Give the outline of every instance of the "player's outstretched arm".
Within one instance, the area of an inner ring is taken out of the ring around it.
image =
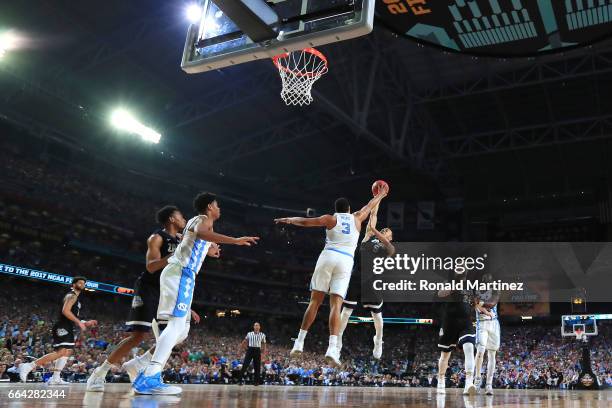
[[[244,246],[249,246],[257,244],[259,237],[251,236],[237,237],[232,237],[217,233],[212,230],[212,225],[208,222],[204,221],[196,226],[196,235],[201,239],[206,241],[213,242],[219,244],[228,244]]]
[[[358,223],[362,223],[377,205],[379,205],[382,199],[387,196],[388,192],[388,188],[384,188],[380,193],[369,201],[364,207],[353,214]]]
[[[375,205],[375,206],[371,211],[365,234],[363,239],[362,242],[367,242],[374,234],[373,230],[376,229],[377,221],[377,215],[380,203],[379,203]]]
[[[333,228],[336,224],[336,220],[333,215],[326,214],[322,216],[313,218],[297,217],[292,217],[280,218],[273,220],[277,224],[281,223],[283,224],[287,224],[305,227],[325,227],[329,229]]]

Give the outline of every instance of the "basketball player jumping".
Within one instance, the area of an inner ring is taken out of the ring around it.
[[[166,327],[158,338],[155,350],[151,360],[144,370],[140,372],[132,384],[136,393],[141,394],[173,395],[182,393],[181,387],[165,385],[161,378],[161,372],[171,354],[173,347],[187,338],[189,327],[189,313],[193,297],[196,277],[212,243],[242,245],[250,246],[256,244],[260,237],[249,237],[235,238],[213,232],[213,224],[220,216],[220,209],[215,195],[211,193],[200,193],[194,200],[194,207],[198,214],[187,222],[183,232],[183,236],[174,253],[169,259],[160,276],[160,297],[157,312],[157,320],[168,322]]]
[[[79,295],[85,288],[86,282],[86,278],[79,276],[72,278],[71,290],[64,296],[58,319],[52,328],[53,344],[54,352],[47,354],[40,358],[30,363],[25,363],[20,366],[19,374],[21,382],[26,382],[28,374],[37,367],[40,367],[55,361],[52,378],[46,383],[49,385],[62,385],[69,384],[61,379],[60,374],[73,350],[75,344],[74,327],[76,324],[83,333],[88,328],[93,327],[97,325],[97,320],[83,321],[79,319],[80,312],[82,305],[79,299]]]
[[[477,392],[474,383],[474,355],[475,331],[472,320],[474,313],[474,297],[472,292],[465,291],[442,290],[438,292],[438,296],[447,300],[444,306],[444,314],[440,331],[438,343],[438,348],[441,352],[438,367],[438,377],[437,392],[441,394],[445,393],[446,372],[452,350],[456,348],[462,348],[464,353],[465,361],[465,385],[463,395],[473,395]],[[461,275],[455,275],[453,279],[460,280]]]
[[[371,213],[365,234],[359,251],[366,251],[371,253],[374,257],[387,256],[393,256],[395,252],[395,248],[391,243],[393,236],[391,229],[385,227],[380,231],[376,230],[377,218],[378,206],[377,204]],[[343,307],[340,319],[340,329],[338,337],[338,353],[342,348],[342,338],[350,317],[354,310],[357,306],[361,291],[361,281],[359,277],[358,269],[356,269],[351,277],[351,281],[347,295],[343,303]],[[383,301],[380,298],[379,301],[363,304],[363,308],[369,310],[373,319],[376,334],[373,339],[374,343],[373,352],[374,359],[380,359],[382,354],[383,336],[383,325],[384,327],[382,312]]]
[[[121,341],[104,362],[104,363],[94,370],[87,382],[87,391],[104,391],[105,378],[109,369],[114,365],[118,365],[129,354],[131,350],[149,337],[153,321],[156,317],[159,302],[160,286],[159,280],[161,271],[168,263],[168,259],[172,254],[179,243],[181,237],[180,232],[185,226],[186,222],[182,213],[177,207],[168,205],[160,209],[156,215],[156,220],[162,228],[155,231],[147,240],[146,271],[142,272],[134,284],[135,292],[126,326],[130,335]],[[126,370],[132,383],[138,374],[149,362],[155,349],[154,345],[142,355],[132,359],[121,366]],[[219,257],[219,247],[215,244],[208,249],[208,256]],[[191,310],[191,315],[197,324],[199,321],[199,316]],[[157,322],[163,327],[167,322]]]
[[[317,261],[310,285],[311,297],[308,307],[304,315],[300,330],[290,354],[293,357],[302,353],[305,337],[317,314],[318,310],[324,299],[326,294],[330,296],[329,333],[329,344],[325,357],[325,361],[332,366],[340,365],[339,352],[337,346],[338,337],[340,329],[340,310],[349,285],[353,264],[354,253],[358,242],[362,223],[372,211],[388,193],[388,186],[380,189],[378,194],[366,205],[362,209],[351,214],[349,202],[346,198],[340,198],[335,201],[335,215],[325,215],[315,218],[294,217],[275,219],[275,222],[306,227],[326,227],[326,244]]]
[[[481,382],[481,369],[483,362],[485,350],[487,351],[487,357],[486,382],[485,391],[486,395],[493,395],[493,379],[495,371],[496,359],[496,353],[499,349],[500,345],[500,325],[498,320],[497,305],[499,298],[499,294],[497,291],[477,292],[476,305],[476,339],[477,349],[475,367],[475,387],[480,390]],[[490,275],[485,275],[483,281],[491,281]]]

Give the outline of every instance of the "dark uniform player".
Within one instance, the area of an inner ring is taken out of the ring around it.
[[[152,322],[156,317],[160,294],[160,275],[181,239],[180,231],[185,227],[186,221],[178,208],[173,206],[165,206],[156,213],[156,220],[164,228],[156,230],[147,240],[146,269],[137,279],[134,286],[135,290],[133,299],[126,326],[130,336],[124,339],[113,351],[105,362],[95,370],[88,380],[87,391],[103,391],[106,374],[112,365],[118,365],[129,352],[147,338],[152,327]],[[146,353],[123,364],[123,368],[127,371],[131,381],[135,378],[139,370],[145,366],[151,358],[155,347],[151,347]],[[199,323],[199,316],[193,311],[192,316],[195,322]],[[216,245],[214,250],[219,251]],[[166,322],[158,322],[162,325]]]
[[[385,228],[380,231],[376,229],[377,220],[378,204],[371,212],[365,235],[360,247],[360,251],[369,253],[374,257],[382,257],[393,256],[395,249],[391,242],[393,238],[392,232],[389,228]],[[356,267],[353,271],[347,295],[343,302],[343,309],[341,315],[340,332],[338,338],[338,349],[340,353],[342,346],[342,339],[343,333],[347,326],[349,318],[358,305],[358,300],[361,296],[361,290],[360,267]],[[367,303],[363,304],[363,308],[370,311],[375,326],[376,334],[373,339],[374,343],[373,354],[374,358],[378,359],[382,356],[383,332],[383,324],[382,310],[383,302],[381,298],[377,302]]]
[[[61,372],[73,350],[75,343],[74,328],[75,324],[78,325],[81,331],[85,331],[87,327],[94,327],[98,322],[94,320],[88,321],[80,321],[81,308],[82,306],[79,297],[81,291],[85,288],[86,278],[82,277],[74,277],[72,280],[71,290],[63,297],[62,304],[58,318],[52,328],[53,346],[55,351],[44,356],[30,363],[25,363],[20,366],[20,378],[22,382],[26,382],[28,374],[37,367],[46,365],[51,362],[55,362],[52,378],[48,382],[49,385],[59,385],[68,384],[60,378]]]
[[[158,268],[156,264],[150,268],[147,264],[147,271],[141,273],[134,285],[134,295],[127,323],[126,324],[128,332],[134,331],[147,333],[151,330],[153,318],[156,318],[160,292],[160,285],[159,280],[162,268]],[[172,234],[168,233],[166,229],[158,229],[149,237],[150,246],[159,247],[159,253],[155,253],[155,258],[161,260],[167,259],[174,251],[180,241],[180,234],[176,233]],[[161,211],[174,209],[177,224],[176,226],[179,231],[184,227],[185,221],[181,213],[173,207],[165,207]],[[167,230],[174,230],[170,226]],[[157,217],[163,219],[163,215]],[[166,322],[159,322],[158,323],[163,324]]]
[[[441,352],[438,370],[438,384],[437,389],[439,393],[445,393],[445,376],[451,352],[456,348],[462,348],[465,356],[465,370],[466,374],[464,394],[474,394],[476,391],[473,381],[474,377],[474,347],[476,338],[475,327],[473,322],[474,312],[474,293],[467,291],[445,291],[438,291],[438,295],[446,300],[443,311],[442,324],[439,335],[438,348]],[[454,279],[461,279],[457,274]]]

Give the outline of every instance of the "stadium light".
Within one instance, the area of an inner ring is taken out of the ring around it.
[[[191,23],[195,23],[199,22],[201,18],[202,10],[199,5],[195,4],[190,4],[186,9],[186,14],[187,18]]]
[[[0,35],[0,59],[10,50],[16,48],[17,44],[17,37],[10,30],[1,34]]]
[[[153,143],[159,143],[162,135],[153,129],[146,126],[139,121],[129,112],[124,109],[117,109],[112,113],[111,120],[112,125],[118,129],[126,131],[126,132],[138,135],[145,141]]]

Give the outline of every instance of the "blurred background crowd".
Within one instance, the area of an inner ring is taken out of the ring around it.
[[[197,280],[193,309],[203,317],[200,325],[193,325],[188,341],[176,348],[163,375],[166,381],[181,383],[235,383],[242,362],[240,343],[255,320],[260,322],[269,340],[268,354],[264,356],[263,377],[266,384],[391,386],[436,386],[438,315],[430,304],[386,304],[384,316],[434,318],[434,325],[386,325],[382,360],[372,360],[372,324],[348,325],[340,370],[325,366],[322,357],[327,343],[326,318],[315,324],[309,333],[303,358],[291,362],[288,355],[308,298],[308,282],[317,256],[323,244],[323,231],[274,226],[272,218],[292,213],[219,196],[223,215],[215,230],[230,234],[256,234],[262,237],[260,245],[245,250],[224,246],[220,260],[207,260]],[[134,172],[112,171],[79,152],[54,154],[52,146],[36,146],[16,132],[0,140],[0,159],[4,163],[0,178],[0,263],[30,268],[67,275],[84,275],[92,280],[130,287],[144,268],[145,239],[155,228],[154,211],[165,204],[177,204],[188,218],[193,215],[189,199],[202,187],[147,180]],[[580,371],[580,345],[574,340],[561,338],[557,317],[544,321],[502,323],[502,339],[494,385],[499,388],[572,388]],[[50,328],[57,317],[66,286],[3,275],[0,290],[0,380],[16,380],[19,364],[50,351]],[[98,320],[100,326],[80,334],[75,351],[62,375],[68,381],[83,382],[124,336],[122,316],[128,315],[129,296],[84,292],[84,317]],[[527,228],[491,228],[491,240],[589,241],[601,239],[600,227],[588,220],[575,225],[533,225]],[[591,339],[593,370],[602,384],[612,385],[611,326],[601,323],[599,336]],[[463,353],[455,351],[447,375],[449,387],[463,387]],[[106,381],[112,382],[127,381],[127,374],[115,366]],[[132,353],[141,354],[150,344],[144,343]],[[37,378],[44,379],[45,371],[40,371]]]

